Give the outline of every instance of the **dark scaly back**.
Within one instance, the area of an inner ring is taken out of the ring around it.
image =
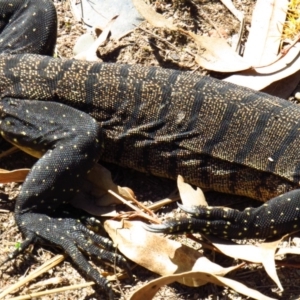
[[[174,178],[179,174],[183,175],[189,182],[218,191],[248,196],[260,200],[266,200],[299,186],[299,170],[300,154],[298,150],[300,107],[284,100],[225,82],[189,73],[158,68],[112,64],[83,62],[30,55],[17,55],[0,58],[0,87],[2,96],[58,101],[77,108],[90,114],[100,123],[104,133],[103,145],[104,149],[103,159],[112,162],[156,175]]]

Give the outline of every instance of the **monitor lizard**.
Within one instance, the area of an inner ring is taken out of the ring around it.
[[[36,240],[46,240],[62,247],[71,257],[74,263],[106,291],[112,300],[114,295],[109,284],[87,261],[79,249],[111,261],[114,257],[110,242],[92,233],[71,214],[66,217],[59,214],[60,207],[74,197],[81,187],[82,180],[99,158],[103,160],[159,176],[173,178],[180,174],[189,182],[198,186],[221,192],[251,197],[265,202],[261,207],[242,211],[205,208],[184,208],[196,216],[185,221],[174,220],[162,225],[151,225],[148,230],[161,231],[194,229],[230,238],[270,238],[297,230],[299,225],[300,139],[299,133],[300,107],[285,100],[229,83],[191,73],[152,67],[106,63],[86,62],[52,57],[56,38],[56,19],[55,8],[50,0],[0,0],[0,134],[7,140],[21,149],[40,158],[29,173],[16,200],[15,214],[16,222],[25,238],[20,248],[13,253],[11,259]],[[117,262],[126,269],[126,264],[122,256],[117,256]],[[108,251],[100,249],[94,245],[99,243],[107,247]]]

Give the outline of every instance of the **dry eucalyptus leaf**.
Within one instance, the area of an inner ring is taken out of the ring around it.
[[[114,23],[111,28],[111,39],[118,40],[127,34],[131,31],[142,22],[144,21],[140,14],[136,10],[131,0],[92,0],[94,1],[86,0],[71,0],[70,2],[73,15],[76,20],[81,22],[81,21],[89,27],[98,27],[105,28],[107,22],[117,15],[120,17]]]
[[[130,296],[129,300],[142,300],[146,299],[148,300],[152,299],[161,287],[165,285],[170,284],[176,281],[182,280],[182,278],[198,278],[202,281],[206,281],[208,283],[212,283],[221,286],[227,286],[232,289],[238,292],[254,299],[263,300],[276,300],[266,296],[255,290],[251,289],[244,285],[238,282],[231,279],[215,275],[208,272],[186,272],[180,274],[164,276],[157,279],[153,280],[137,290]]]
[[[269,65],[262,67],[257,67],[256,66],[255,71],[260,74],[270,74],[278,72],[285,69],[286,68],[290,65],[292,65],[299,55],[300,51],[300,43],[296,43],[284,56],[283,54],[278,56],[277,57],[274,62]]]
[[[230,10],[233,15],[242,23],[244,19],[244,15],[243,12],[242,12],[237,9],[236,8],[233,3],[232,0],[221,0],[222,4],[226,6],[228,10]]]
[[[86,187],[82,187],[84,192],[77,193],[75,197],[70,200],[70,203],[75,207],[79,209],[81,209],[92,215],[96,216],[107,217],[115,217],[120,214],[118,213],[117,213],[115,205],[105,205],[105,200],[104,203],[101,203],[98,198],[96,202],[94,199],[92,199],[90,195],[84,191]]]
[[[125,187],[121,187],[115,184],[112,179],[110,171],[104,167],[99,164],[95,164],[94,168],[90,172],[88,176],[88,180],[94,184],[93,190],[91,190],[91,194],[92,194],[100,199],[95,203],[103,206],[113,204],[118,204],[122,203],[118,199],[107,192],[109,190],[111,190],[124,198],[128,200],[132,200],[135,196],[133,191],[129,188]]]
[[[206,206],[208,205],[205,199],[205,197],[202,191],[198,186],[196,190],[193,187],[187,183],[184,182],[184,179],[180,174],[177,179],[177,184],[180,195],[182,202],[185,206],[200,206],[198,205]]]
[[[255,245],[243,245],[237,244],[231,241],[217,238],[217,237],[210,236],[206,238],[211,241],[214,246],[218,249],[224,254],[232,258],[244,260],[250,262],[257,263],[261,263],[272,280],[276,283],[280,290],[283,290],[282,286],[280,282],[276,271],[275,260],[275,253],[277,249],[279,244],[282,240],[282,238],[276,241],[271,242],[267,242]]]
[[[244,57],[253,66],[261,66],[269,64],[277,57],[281,41],[282,28],[285,21],[288,3],[288,0],[258,0],[256,3],[252,18],[251,26],[248,39],[247,40],[245,48]]]
[[[0,183],[19,182],[23,182],[25,179],[30,170],[31,169],[27,169],[23,168],[25,169],[18,169],[10,171],[2,169],[0,171]]]
[[[110,171],[101,165],[99,164],[95,164],[93,169],[89,173],[87,180],[84,180],[82,191],[82,193],[80,193],[75,197],[71,200],[71,204],[77,208],[79,208],[93,215],[98,216],[114,217],[118,215],[115,209],[115,204],[123,203],[119,199],[112,195],[108,192],[109,190],[114,192],[127,200],[131,200],[135,197],[133,191],[129,188],[125,187],[121,187],[115,184],[112,179]]]
[[[223,72],[237,72],[249,69],[251,66],[247,61],[236,53],[228,44],[225,40],[220,38],[214,37],[200,36],[195,34],[191,32],[188,32],[188,35],[193,38],[196,43],[198,47],[198,54],[195,59],[198,64],[202,67],[209,70]]]
[[[77,39],[75,44],[73,48],[73,52],[75,59],[81,59],[80,57],[78,58],[76,57],[81,53],[86,52],[92,46],[95,41],[95,39],[92,34],[88,33],[84,33],[86,34],[83,34]]]
[[[101,61],[101,60],[97,55],[97,49],[101,46],[106,42],[111,31],[111,28],[115,21],[117,17],[118,16],[115,16],[107,23],[105,27],[97,38],[97,39],[93,40],[93,42],[89,39],[87,44],[87,39],[86,34],[80,37],[77,41],[73,49],[73,52],[75,56],[75,59],[83,60],[88,61]]]
[[[176,241],[168,239],[160,235],[149,232],[145,230],[142,222],[136,221],[123,221],[107,220],[104,224],[105,229],[122,254],[123,254],[131,260],[153,272],[162,275],[167,275],[189,271],[204,271],[208,273],[222,276],[239,267],[224,268],[210,261],[199,252],[194,249],[184,245]],[[182,277],[177,280],[181,283],[190,286],[198,286],[208,283],[200,278],[195,278],[191,277],[187,278]]]
[[[143,1],[145,0],[132,0],[133,3],[138,12],[154,27],[167,28],[171,30],[177,31],[178,27],[177,26],[173,24],[172,20],[168,20],[162,16],[163,15],[157,13],[148,5]]]
[[[273,73],[264,75],[259,73],[255,70],[249,70],[227,77],[224,81],[230,82],[242,86],[250,88],[256,90],[260,90],[266,87],[272,83],[281,79],[289,76],[297,72],[300,68],[300,56],[299,52],[300,46],[300,42],[294,46],[298,52],[297,56],[291,63],[287,63],[286,67],[282,69],[278,72]],[[258,68],[259,72],[263,72],[262,68]],[[281,60],[285,61],[285,55]],[[295,51],[291,49],[290,51]]]

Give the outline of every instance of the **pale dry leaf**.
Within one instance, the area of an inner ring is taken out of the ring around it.
[[[94,36],[90,33],[85,33],[78,37],[73,48],[73,53],[75,60],[78,56],[78,59],[81,59],[79,55],[81,54],[79,53],[84,53],[92,46],[95,41],[95,40]],[[83,59],[84,61],[84,58]]]
[[[135,27],[140,25],[144,21],[133,5],[131,0],[97,0],[93,1],[87,0],[70,0],[69,3],[74,17],[77,21],[87,25],[86,27],[96,27],[105,28],[109,19],[110,21],[114,16],[118,15],[118,18],[111,28],[111,33],[110,38],[116,41],[120,39],[132,31]]]
[[[178,26],[174,25],[172,20],[164,18],[161,14],[156,13],[151,7],[144,2],[144,0],[132,0],[132,2],[137,10],[152,26],[162,28],[167,28],[171,30],[178,31]]]
[[[178,175],[177,180],[177,184],[180,196],[182,203],[186,206],[200,206],[198,205],[206,206],[208,205],[206,201],[205,197],[202,191],[198,186],[196,190],[193,187],[187,183],[184,182],[184,178],[180,175]]]
[[[193,37],[198,47],[198,54],[195,59],[198,64],[204,68],[214,71],[225,72],[237,72],[249,69],[251,66],[247,61],[236,53],[228,44],[224,39],[214,37],[200,36],[193,33],[189,31],[189,36]]]
[[[236,8],[233,3],[232,0],[221,0],[221,1],[234,16],[242,23],[244,19],[244,15],[243,12],[242,12],[237,9]]]
[[[210,236],[206,237],[211,243],[225,255],[233,258],[255,263],[261,263],[272,280],[276,283],[280,290],[283,290],[282,286],[280,282],[276,271],[275,260],[275,253],[277,249],[279,244],[282,240],[282,238],[276,241],[271,242],[267,242],[254,245],[243,245],[237,244],[232,241],[220,239],[216,237]]]
[[[300,51],[300,43],[296,43],[292,48],[290,48],[288,52],[279,59],[275,61],[269,65],[261,67],[257,67],[253,69],[259,74],[270,74],[278,72],[285,69],[287,67],[292,64],[299,55]]]
[[[82,192],[77,194],[74,198],[70,201],[72,205],[76,207],[84,210],[89,213],[93,215],[98,216],[114,217],[118,215],[115,208],[115,204],[121,204],[122,202],[116,197],[112,195],[109,191],[113,191],[117,195],[121,196],[127,200],[131,200],[135,197],[133,191],[129,188],[125,187],[121,187],[115,184],[112,179],[110,171],[104,167],[99,164],[95,164],[93,168],[88,175],[87,180],[84,180],[83,185]]]
[[[300,42],[294,46],[296,50],[290,50],[299,52],[294,60],[286,65],[286,67],[277,72],[269,74],[260,74],[255,70],[249,70],[227,77],[224,81],[230,82],[238,85],[250,88],[254,90],[260,90],[266,87],[272,83],[281,79],[289,76],[299,71],[300,67],[300,56],[299,51],[300,47]],[[282,62],[285,62],[285,57],[281,58]],[[259,72],[263,72],[262,68],[258,68]]]
[[[111,190],[124,198],[128,200],[133,200],[135,197],[134,192],[130,188],[126,187],[121,187],[115,184],[112,179],[110,171],[101,165],[96,163],[94,167],[90,172],[88,176],[88,180],[94,184],[94,189],[90,192],[95,196],[100,198],[95,202],[99,205],[121,204],[120,200],[108,193],[106,191]]]
[[[176,241],[168,239],[160,235],[149,232],[143,228],[143,222],[135,221],[123,221],[107,220],[104,224],[105,229],[122,254],[131,260],[153,272],[162,275],[166,275],[190,271],[204,271],[209,273],[223,276],[234,269],[238,268],[239,266],[228,268],[224,268],[210,261],[199,252],[194,249],[184,245]],[[190,277],[178,279],[179,282],[189,286],[198,286],[208,283],[199,278],[198,279]]]
[[[221,286],[227,286],[239,293],[243,294],[254,299],[263,300],[276,300],[266,296],[255,290],[251,289],[244,285],[234,280],[227,278],[211,274],[207,272],[186,272],[180,274],[164,276],[154,280],[146,284],[130,295],[129,300],[142,300],[146,299],[148,300],[152,299],[161,287],[165,285],[170,284],[183,278],[198,278],[208,283],[212,283]]]
[[[89,44],[85,47],[86,43],[86,38],[79,38],[76,43],[73,49],[73,52],[75,56],[74,58],[79,60],[92,61],[102,61],[97,55],[97,49],[104,44],[107,40],[111,30],[111,28],[118,16],[115,16],[107,23],[105,27],[102,31],[100,35],[92,42],[89,40]],[[79,49],[84,49],[80,52]]]
[[[262,257],[263,258],[262,263],[264,267],[265,270],[271,279],[275,282],[281,292],[282,290],[283,292],[283,288],[277,274],[275,262],[275,253],[277,249],[279,244],[282,240],[282,239],[279,240],[271,242],[265,242],[261,244],[259,244],[259,247],[261,251]]]
[[[261,66],[270,64],[277,57],[279,50],[283,25],[285,21],[288,4],[289,0],[258,0],[253,13],[250,31],[245,47],[244,58],[253,66]]]
[[[283,248],[279,248],[279,250],[277,251],[275,256],[276,258],[283,255],[290,254],[300,255],[300,248],[298,247],[285,247]]]

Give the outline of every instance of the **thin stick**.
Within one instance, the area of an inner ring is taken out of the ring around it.
[[[12,298],[9,299],[12,300],[25,300],[34,298],[48,295],[56,293],[60,293],[66,291],[77,289],[81,289],[82,288],[91,286],[95,284],[94,282],[88,282],[86,283],[80,284],[64,287],[60,288],[52,289],[45,291],[32,293],[25,295]]]
[[[6,289],[0,294],[0,299],[9,294],[16,289],[17,289],[24,285],[35,278],[46,272],[50,269],[62,262],[67,256],[68,255],[56,255],[56,256],[49,260],[39,267],[34,271],[24,278],[23,278],[16,283],[10,286]],[[31,299],[29,298],[24,298],[27,299]]]
[[[4,157],[12,154],[19,151],[20,149],[16,147],[13,147],[5,151],[0,154],[0,159]]]

